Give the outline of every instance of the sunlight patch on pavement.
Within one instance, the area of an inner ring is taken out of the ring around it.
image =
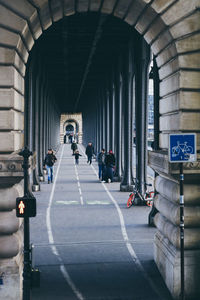
[[[56,201],[56,204],[61,204],[68,205],[77,204],[75,205],[80,204],[80,202],[75,200],[70,200],[66,201],[62,200],[59,201],[60,200]]]
[[[96,200],[91,201],[89,200],[84,201],[87,203],[85,204],[92,205],[109,205],[112,203],[107,201],[102,201],[98,200],[100,201]]]

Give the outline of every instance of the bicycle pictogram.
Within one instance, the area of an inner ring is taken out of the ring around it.
[[[177,141],[177,145],[172,147],[172,157],[176,157],[182,155],[186,158],[187,156],[188,158],[190,154],[193,153],[193,148],[192,146],[188,146],[187,143],[188,142],[180,143],[180,141]]]

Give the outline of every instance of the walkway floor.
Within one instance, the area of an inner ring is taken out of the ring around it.
[[[119,192],[119,183],[112,183],[108,184],[99,182],[97,175],[97,163],[93,162],[91,166],[87,164],[83,147],[79,144],[79,150],[82,155],[79,166],[74,165],[74,158],[71,153],[70,145],[63,145],[57,155],[58,160],[54,172],[55,176],[53,184],[42,183],[40,192],[35,193],[37,200],[37,217],[31,220],[31,242],[35,245],[33,257],[35,264],[41,271],[41,287],[32,290],[32,300],[62,300],[66,299],[73,300],[110,300],[168,300],[172,299],[158,271],[153,259],[153,239],[155,228],[148,228],[148,215],[150,208],[146,207],[136,207],[126,208],[128,193]]]

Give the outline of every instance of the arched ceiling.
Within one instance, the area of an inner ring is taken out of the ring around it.
[[[138,37],[138,33],[126,23],[115,17],[97,13],[82,13],[63,18],[61,21],[54,24],[37,40],[33,49],[35,60],[35,64],[42,64],[46,69],[48,78],[52,87],[54,88],[62,112],[68,112],[79,111],[81,103],[85,103],[85,99],[89,96],[90,91],[97,88],[105,77],[109,70],[115,59],[126,47],[131,35],[133,39]]]

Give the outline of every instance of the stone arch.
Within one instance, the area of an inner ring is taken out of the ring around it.
[[[199,0],[165,0],[118,0],[65,0],[61,1],[39,0],[0,0],[0,133],[0,146],[1,160],[3,167],[0,171],[0,177],[5,178],[12,177],[10,185],[7,189],[2,187],[0,191],[1,195],[5,194],[7,198],[22,196],[23,191],[19,182],[19,175],[23,178],[19,159],[14,152],[23,147],[24,140],[23,135],[24,123],[23,119],[24,105],[24,78],[29,54],[35,42],[44,31],[54,23],[66,16],[81,12],[94,11],[112,15],[125,21],[139,32],[150,45],[155,56],[159,70],[160,84],[160,148],[166,150],[168,146],[168,135],[171,131],[175,132],[193,130],[197,132],[198,150],[200,145],[199,100],[200,64],[199,53],[200,45]],[[22,243],[21,237],[16,234],[14,241],[12,234],[21,226],[21,222],[11,231],[3,236],[5,248],[0,251],[0,257],[12,258],[18,251]],[[151,157],[149,162],[153,165],[158,163],[158,168],[166,165],[166,158],[161,152],[157,158]],[[165,192],[166,180],[157,179],[157,190],[166,197],[171,197]],[[16,173],[9,170],[8,165],[11,158],[14,162]],[[9,219],[9,214],[6,210],[14,209],[16,203],[12,202],[5,210]],[[15,254],[11,253],[9,249],[17,249]],[[16,261],[20,261],[19,254]],[[12,262],[11,267],[15,271]]]
[[[171,130],[184,130],[183,121],[178,120],[179,118],[182,120],[188,116],[183,115],[181,116],[174,112],[185,109],[190,109],[191,101],[188,105],[187,98],[192,100],[192,108],[197,110],[198,106],[196,99],[199,88],[200,74],[198,71],[199,65],[199,53],[193,52],[199,50],[199,17],[198,0],[188,1],[148,1],[144,0],[128,1],[86,1],[78,1],[75,7],[75,1],[70,1],[64,0],[62,6],[60,1],[37,0],[30,1],[26,0],[18,0],[14,1],[0,0],[0,37],[1,41],[0,54],[0,85],[1,91],[2,107],[14,109],[14,113],[18,119],[23,119],[22,113],[23,111],[24,78],[29,52],[40,35],[55,22],[66,16],[74,14],[77,12],[98,11],[105,14],[110,14],[123,20],[135,28],[151,46],[152,51],[156,57],[158,68],[159,66],[161,105],[161,115],[172,113],[173,116],[169,117],[169,121],[173,119],[177,120],[178,127],[173,126]],[[19,132],[23,130],[23,122],[17,127],[12,124],[10,129],[9,136],[10,140],[9,147],[2,143],[0,152],[11,152],[16,150],[22,146],[23,142],[23,134]],[[170,129],[164,126],[161,130],[160,141],[160,148],[168,148],[168,134],[164,134]],[[8,140],[4,132],[0,132],[1,138]],[[8,118],[13,112],[7,110]],[[5,99],[9,99],[8,103],[5,105]]]
[[[60,124],[60,140],[61,144],[64,143],[64,139],[65,131],[66,124],[70,122],[76,124],[77,128],[78,128],[78,138],[77,136],[78,141],[77,142],[81,144],[82,144],[82,138],[83,134],[82,127],[82,114],[80,113],[76,113],[78,114],[63,114],[61,115]]]

